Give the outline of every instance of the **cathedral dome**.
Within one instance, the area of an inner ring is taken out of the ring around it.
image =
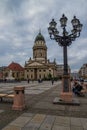
[[[47,48],[46,45],[45,40],[42,34],[40,33],[42,32],[39,32],[35,39],[33,48],[39,48],[37,47],[45,49],[44,48],[46,49]]]
[[[42,32],[39,32],[35,39],[35,42],[39,41],[43,41],[45,44],[45,40],[42,34],[40,33]]]

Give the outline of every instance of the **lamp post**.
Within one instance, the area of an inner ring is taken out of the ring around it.
[[[68,71],[68,67],[67,52],[67,47],[71,45],[73,40],[74,42],[76,38],[80,36],[80,31],[81,33],[82,27],[83,26],[80,22],[79,19],[75,18],[77,17],[75,15],[71,21],[73,29],[72,29],[70,34],[68,33],[66,29],[67,21],[68,20],[66,16],[65,16],[63,13],[62,18],[60,18],[60,23],[63,31],[61,36],[60,34],[59,36],[59,32],[56,27],[57,24],[53,18],[52,20],[49,24],[48,31],[51,39],[56,41],[56,43],[57,41],[59,45],[63,47],[63,51],[64,65],[63,80],[63,92],[67,93],[68,92],[70,91],[69,80],[70,79]]]

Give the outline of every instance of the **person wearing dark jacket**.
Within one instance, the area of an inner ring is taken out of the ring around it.
[[[72,90],[74,92],[72,93],[76,93],[74,94],[78,96],[83,96],[83,93],[82,95],[81,91],[83,88],[84,87],[77,82],[75,82]]]

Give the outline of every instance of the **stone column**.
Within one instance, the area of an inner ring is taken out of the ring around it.
[[[25,109],[25,94],[24,93],[25,87],[20,86],[16,86],[15,88],[14,86],[14,99],[12,109],[15,110],[21,110]]]

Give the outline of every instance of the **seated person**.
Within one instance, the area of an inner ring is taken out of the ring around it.
[[[81,94],[81,90],[83,90],[83,86],[81,85],[77,82],[75,82],[72,90],[73,92],[74,93],[79,96],[84,96],[82,92]]]

